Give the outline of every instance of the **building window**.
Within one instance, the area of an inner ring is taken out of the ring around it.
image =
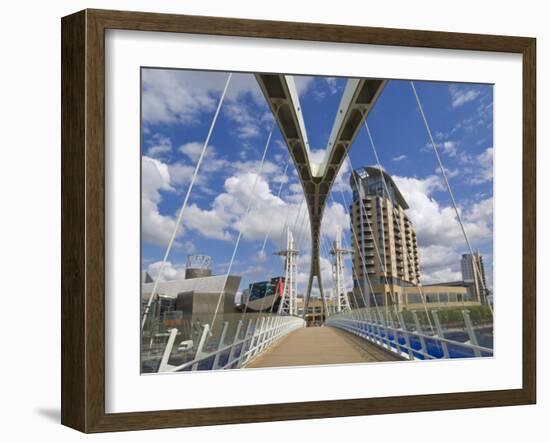
[[[428,293],[426,296],[426,301],[429,303],[437,303],[438,301],[438,294],[436,293]]]

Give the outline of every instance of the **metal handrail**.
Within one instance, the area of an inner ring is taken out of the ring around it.
[[[422,332],[416,312],[412,312],[416,327],[414,331],[406,328],[402,313],[398,313],[400,326],[396,327],[381,318],[376,318],[376,312],[362,311],[349,312],[333,315],[327,319],[327,325],[343,329],[386,349],[399,354],[409,359],[416,359],[421,356],[427,359],[435,359],[439,357],[429,353],[426,341],[432,341],[438,343],[445,358],[453,358],[453,354],[449,350],[448,345],[456,346],[473,351],[474,357],[493,356],[493,349],[479,345],[467,310],[462,311],[465,324],[464,330],[468,333],[470,343],[461,342],[446,338],[440,323],[437,311],[433,310],[432,314],[436,325],[437,334],[430,335]],[[410,337],[416,337],[420,339],[421,349],[413,348]],[[404,343],[399,342],[400,333],[404,338]]]
[[[193,371],[197,370],[200,363],[213,358],[212,370],[221,370],[231,368],[239,368],[245,365],[258,356],[287,334],[299,328],[305,327],[306,323],[301,317],[289,316],[270,316],[248,321],[244,335],[240,337],[243,326],[243,321],[239,320],[232,342],[228,343],[224,342],[228,326],[228,322],[224,323],[218,346],[214,351],[203,351],[210,334],[209,324],[203,325],[203,329],[194,359],[177,366],[168,365],[168,360],[172,352],[175,341],[174,337],[177,333],[177,329],[172,329],[158,369],[158,373],[177,372],[189,369]],[[219,364],[220,356],[229,352],[227,360],[223,365]]]
[[[382,327],[386,329],[395,333],[404,333],[408,335],[408,336],[412,335],[422,337],[426,339],[436,340],[459,346],[470,349],[476,349],[482,351],[488,352],[492,352],[492,349],[478,345],[464,343],[459,341],[455,341],[447,338],[436,335],[429,335],[415,331],[411,331],[406,329],[392,327],[387,325]],[[354,322],[360,322],[362,321],[357,321],[347,318],[341,318],[336,320],[356,323]],[[403,345],[399,344],[401,346]]]

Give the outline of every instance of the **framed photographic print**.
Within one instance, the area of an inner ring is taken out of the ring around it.
[[[85,432],[111,431],[510,405],[533,404],[536,397],[535,307],[536,290],[535,185],[535,40],[530,38],[95,10],[84,10],[62,20],[62,423]]]

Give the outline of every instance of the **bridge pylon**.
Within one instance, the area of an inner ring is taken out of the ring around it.
[[[349,299],[344,282],[344,255],[350,254],[351,250],[342,248],[341,243],[341,232],[339,228],[338,230],[330,252],[333,258],[332,261],[332,267],[334,287],[336,302],[336,313],[344,312],[351,310],[350,302]]]
[[[289,227],[286,228],[287,238],[286,249],[275,253],[277,255],[285,257],[285,277],[283,295],[278,310],[278,314],[297,315],[297,262],[296,262],[299,252],[295,247],[295,246],[292,232]]]

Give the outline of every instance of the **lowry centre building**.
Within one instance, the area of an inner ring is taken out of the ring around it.
[[[353,290],[351,302],[357,306],[385,306],[397,304],[400,309],[423,309],[422,296],[429,307],[446,307],[472,305],[479,305],[479,300],[471,296],[467,285],[463,281],[420,286],[420,266],[416,235],[413,225],[405,213],[409,207],[399,189],[389,174],[374,167],[364,167],[351,172],[350,183],[353,193],[353,199],[350,209],[351,240],[353,245]]]

